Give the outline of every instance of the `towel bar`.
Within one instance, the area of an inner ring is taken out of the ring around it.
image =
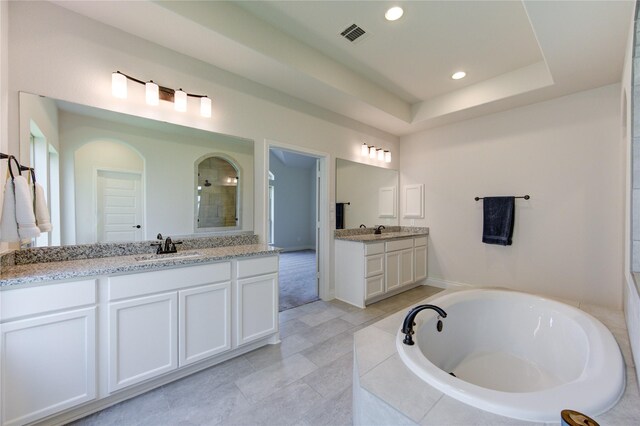
[[[530,197],[529,195],[525,195],[523,196],[516,196],[513,198],[522,198],[529,201]],[[478,201],[484,199],[484,197],[475,197],[475,201]]]

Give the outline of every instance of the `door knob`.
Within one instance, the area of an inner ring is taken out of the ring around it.
[[[141,228],[141,225],[135,225],[132,227],[139,229]]]

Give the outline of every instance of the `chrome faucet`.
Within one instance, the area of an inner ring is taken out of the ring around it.
[[[414,320],[417,314],[421,311],[427,309],[431,309],[436,311],[439,315],[437,326],[438,333],[442,330],[442,322],[439,317],[446,318],[447,316],[446,312],[441,308],[435,305],[424,304],[426,305],[420,305],[410,310],[405,318],[403,323],[402,332],[405,336],[403,343],[407,345],[414,345],[414,340],[413,342],[412,336],[414,333],[413,327],[415,324]]]
[[[379,225],[379,226],[375,228],[374,234],[380,234],[382,233],[382,229],[386,229],[385,226],[381,225]]]

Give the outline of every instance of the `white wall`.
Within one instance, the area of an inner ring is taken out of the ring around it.
[[[427,131],[401,138],[401,184],[425,183],[425,220],[416,220],[416,225],[430,226],[429,279],[440,284],[462,283],[478,286],[501,286],[620,309],[622,298],[624,175],[624,149],[620,136],[620,85],[612,85]],[[513,245],[506,247],[482,244],[482,202],[474,202],[475,195],[531,195],[530,201],[517,200]]]
[[[336,196],[337,202],[351,203],[344,206],[345,222],[345,229],[358,228],[361,223],[369,227],[376,225],[398,225],[398,209],[395,218],[379,218],[379,189],[385,187],[396,187],[396,199],[398,199],[398,171],[346,161],[338,159],[336,169],[336,179],[337,183]]]
[[[24,107],[20,115],[20,140],[29,140],[31,129],[31,122],[35,123],[37,127],[43,134],[47,144],[51,145],[58,151],[60,151],[58,123],[58,110],[55,103],[52,99],[21,94],[20,101]]]
[[[275,155],[271,152],[269,158],[270,171],[274,174],[275,180],[271,182],[274,187],[274,245],[287,250],[315,249],[315,240],[313,231],[315,224],[312,220],[312,216],[315,209],[315,201],[311,197],[311,189],[315,172],[314,168],[306,168],[292,167],[285,164]]]
[[[9,149],[18,152],[18,91],[25,91],[73,102],[247,138],[255,141],[255,231],[264,242],[266,236],[267,140],[327,153],[328,198],[322,208],[328,212],[330,204],[335,203],[334,157],[360,161],[360,147],[363,142],[392,151],[393,161],[387,167],[398,169],[398,138],[276,91],[233,74],[83,17],[51,4],[42,2],[9,2],[9,36],[11,47],[9,54]],[[213,98],[213,118],[201,118],[194,113],[176,114],[165,101],[158,107],[150,107],[144,104],[142,89],[131,90],[131,97],[125,101],[111,97],[111,72],[120,70],[143,79],[153,79],[166,86],[181,87],[190,92],[205,93]],[[324,258],[333,259],[330,229],[325,231],[323,245],[331,251]],[[332,261],[324,274],[333,277]]]
[[[63,171],[62,190],[64,243],[80,243],[91,242],[95,233],[93,200],[95,189],[94,174],[97,167],[135,171],[144,170],[143,182],[145,195],[144,222],[144,239],[154,239],[159,232],[165,235],[185,235],[194,233],[195,203],[195,162],[203,156],[210,154],[223,154],[233,159],[240,168],[241,176],[240,183],[242,202],[242,230],[251,230],[253,225],[253,213],[254,197],[253,148],[251,143],[222,135],[211,134],[206,137],[186,136],[152,129],[126,125],[62,111],[60,115],[60,137],[62,148],[61,167]],[[89,154],[83,147],[87,142],[111,142],[112,151],[97,155],[93,149]],[[139,157],[131,160],[129,155],[123,154],[124,143],[135,150]],[[72,233],[72,228],[77,229],[77,240]],[[76,156],[74,161],[74,153],[81,153],[82,158]]]

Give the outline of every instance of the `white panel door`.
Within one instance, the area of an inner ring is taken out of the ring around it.
[[[216,284],[180,291],[178,295],[179,301],[179,365],[183,366],[231,349],[231,282]]]
[[[143,236],[142,227],[143,209],[141,175],[137,173],[115,172],[99,170],[97,178],[97,216],[98,242],[141,241]]]
[[[31,422],[96,398],[96,308],[93,307],[4,323],[0,327],[3,342],[1,362],[2,374],[2,425],[20,425]]]
[[[177,292],[172,292],[122,301],[109,304],[109,317],[108,321],[109,333],[109,370],[108,391],[112,392],[168,372],[177,368]]]
[[[237,330],[236,334],[238,346],[244,344],[277,332],[278,328],[278,274],[269,274],[250,278],[238,280],[236,300],[236,324]]]

